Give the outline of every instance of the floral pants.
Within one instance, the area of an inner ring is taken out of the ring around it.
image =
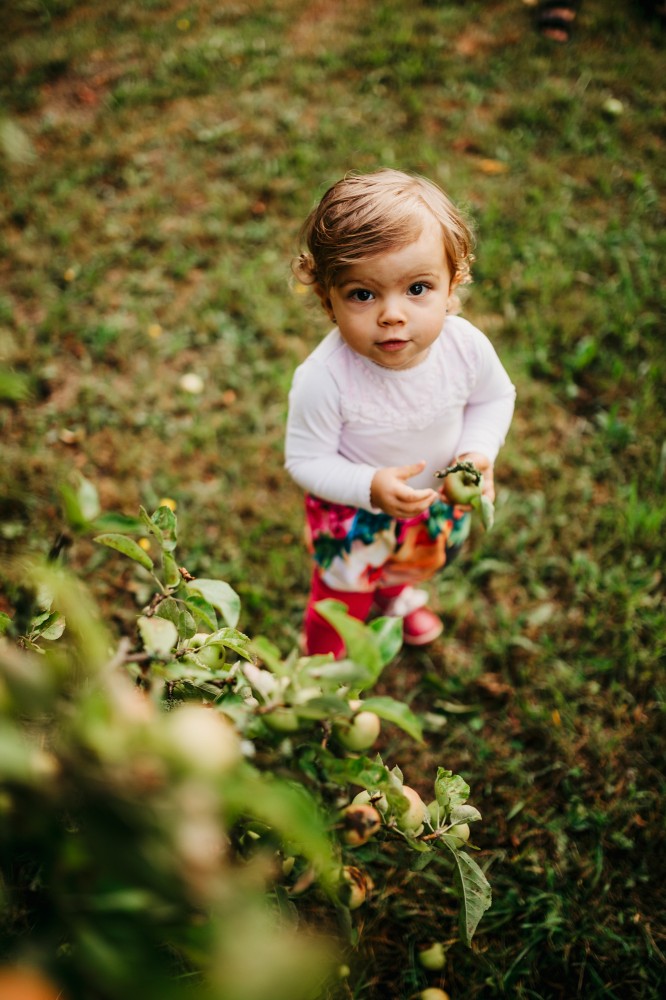
[[[327,597],[340,600],[347,605],[350,615],[366,621],[374,601],[384,608],[414,585],[428,580],[457,555],[470,530],[470,516],[468,511],[439,500],[419,516],[405,520],[395,519],[383,513],[375,514],[358,508],[331,503],[307,494],[306,499],[306,542],[314,560],[312,587],[305,618],[305,644],[308,655],[331,651],[337,656],[343,655],[344,647],[337,633],[317,613],[314,607],[317,601]]]
[[[376,514],[356,508],[327,502],[310,495],[306,495],[306,542],[313,556],[319,576],[329,586],[342,591],[361,592],[375,591],[379,588],[415,584],[429,579],[458,553],[470,530],[470,517],[468,511],[439,500],[419,516],[404,520],[394,519],[383,513]]]

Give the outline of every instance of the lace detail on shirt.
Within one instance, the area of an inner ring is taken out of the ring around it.
[[[456,330],[456,337],[449,337],[448,331],[432,346],[429,356],[418,368],[383,372],[379,366],[371,366],[351,351],[346,352],[345,370],[341,374],[341,413],[344,421],[407,430],[422,430],[451,410],[459,410],[465,406],[473,387],[476,364],[476,346],[468,330]]]

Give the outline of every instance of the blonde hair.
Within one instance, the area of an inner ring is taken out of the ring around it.
[[[302,226],[301,237],[308,249],[293,262],[292,269],[297,279],[305,285],[314,285],[324,293],[335,286],[343,269],[372,257],[404,247],[419,237],[423,224],[424,214],[428,213],[441,224],[444,246],[453,286],[471,281],[471,271],[473,238],[471,230],[461,213],[437,185],[421,176],[387,168],[383,168],[368,174],[350,173],[331,187],[309,215]]]

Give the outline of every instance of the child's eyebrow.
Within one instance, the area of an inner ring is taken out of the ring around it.
[[[404,275],[400,275],[396,281],[400,284],[409,284],[425,278],[435,279],[438,273],[425,269],[423,270],[415,270]],[[336,287],[343,288],[349,285],[363,285],[369,283],[377,283],[375,278],[359,277],[351,276],[339,282]]]

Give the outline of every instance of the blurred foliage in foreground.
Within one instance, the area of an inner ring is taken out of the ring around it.
[[[129,557],[153,594],[137,623],[138,647],[123,639],[117,649],[81,583],[53,564],[26,568],[14,616],[2,615],[3,630],[19,640],[0,645],[0,847],[3,959],[39,967],[73,1000],[120,1000],[128,995],[167,1000],[197,988],[201,1000],[292,1000],[323,995],[330,987],[334,956],[355,934],[352,915],[376,889],[371,873],[385,848],[418,872],[444,854],[453,867],[453,888],[460,901],[460,937],[468,944],[490,900],[490,888],[481,869],[464,848],[479,811],[467,803],[469,788],[461,777],[438,767],[430,806],[406,783],[401,770],[365,756],[379,736],[382,718],[421,740],[421,721],[404,704],[388,697],[361,698],[402,645],[400,619],[379,619],[367,627],[350,619],[335,601],[319,606],[345,637],[349,659],[290,656],[284,661],[268,639],[252,642],[235,628],[241,608],[237,596],[224,581],[194,578],[176,562],[177,519],[168,505],[134,520],[100,516],[93,486],[85,482],[64,496],[70,524],[106,526],[119,520],[126,530],[99,533],[96,541]],[[298,926],[296,901],[305,894],[323,918]]]

